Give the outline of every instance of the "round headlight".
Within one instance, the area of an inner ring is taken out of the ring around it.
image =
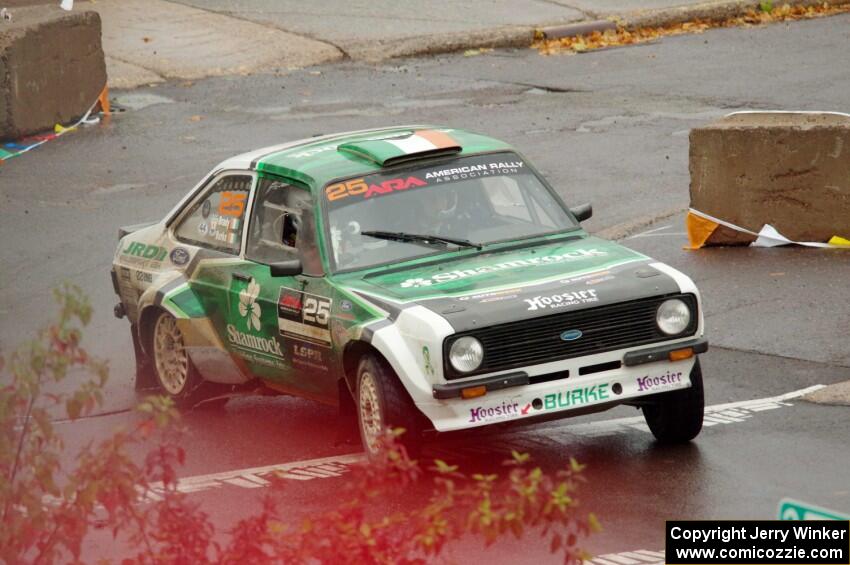
[[[480,366],[483,359],[483,347],[479,340],[470,336],[465,336],[456,340],[451,346],[449,354],[449,358],[452,365],[458,372],[469,372],[475,370]]]
[[[668,335],[675,335],[683,332],[689,325],[691,318],[691,313],[689,308],[682,300],[676,299],[670,299],[662,303],[658,308],[656,318],[657,324],[660,330]]]

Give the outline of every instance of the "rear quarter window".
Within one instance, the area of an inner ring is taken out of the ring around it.
[[[218,179],[205,191],[203,196],[193,203],[176,228],[174,233],[177,239],[183,242],[232,254],[239,254],[241,246],[242,228],[245,217],[252,179],[249,175],[228,175]]]

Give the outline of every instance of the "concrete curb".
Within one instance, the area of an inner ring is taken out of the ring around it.
[[[550,25],[528,26],[505,26],[476,31],[471,33],[463,32],[439,34],[356,44],[347,47],[346,51],[351,59],[374,63],[389,59],[461,52],[469,49],[492,48],[529,48],[535,38],[542,37],[549,39],[577,36],[622,27],[629,29],[644,27],[658,27],[696,20],[717,21],[745,15],[749,10],[759,10],[759,2],[755,0],[719,0],[696,4],[649,10],[603,15],[601,19]],[[849,0],[801,0],[794,2],[786,2],[793,6],[834,5],[846,4]],[[776,6],[786,3],[778,0]]]
[[[345,49],[350,59],[368,62],[378,62],[387,59],[453,53],[471,49],[492,48],[528,48],[534,40],[535,26],[503,26],[470,32],[455,32],[405,38],[392,38],[384,40],[349,44]]]
[[[602,32],[617,29],[617,23],[611,20],[605,19],[574,23],[563,25],[543,27],[536,30],[546,39],[556,39],[566,37],[574,37],[582,35],[586,35],[595,32]]]
[[[658,27],[683,23],[699,19],[705,21],[718,21],[745,15],[749,10],[759,10],[759,1],[727,0],[722,0],[655,10],[644,10],[620,14],[611,14],[606,18],[628,29],[643,27]],[[826,4],[833,5],[845,4],[848,0],[802,0],[794,2],[776,2],[775,7],[787,3],[793,6],[810,6]]]

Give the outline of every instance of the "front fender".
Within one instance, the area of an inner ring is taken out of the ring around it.
[[[382,354],[398,376],[402,384],[416,404],[432,401],[432,384],[444,382],[443,373],[442,344],[444,339],[455,332],[450,324],[442,317],[421,305],[402,309],[394,319],[387,319],[367,327],[363,335],[378,352]]]

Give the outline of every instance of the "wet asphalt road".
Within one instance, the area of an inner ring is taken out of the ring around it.
[[[126,322],[112,318],[113,294],[108,274],[118,226],[161,217],[217,161],[241,151],[315,134],[396,123],[429,122],[480,130],[513,143],[546,174],[571,205],[592,200],[596,214],[586,227],[623,237],[623,243],[682,269],[694,278],[704,294],[708,337],[715,346],[702,358],[708,405],[771,398],[815,385],[850,379],[846,283],[850,278],[850,259],[835,252],[803,249],[683,251],[682,211],[687,207],[687,133],[690,128],[736,109],[850,109],[850,16],[756,29],[731,29],[667,39],[657,44],[576,56],[542,57],[531,51],[499,51],[475,57],[454,56],[392,62],[377,67],[344,63],[285,75],[224,78],[112,93],[125,110],[106,124],[64,137],[0,168],[0,284],[0,343],[6,351],[50,318],[49,289],[65,278],[88,290],[96,310],[87,338],[91,351],[109,360],[113,372],[104,410],[124,410],[133,404],[132,354]],[[668,518],[772,518],[780,497],[789,496],[850,512],[849,408],[816,405],[797,399],[747,405],[719,418],[690,447],[660,448],[630,423],[577,425],[639,415],[624,407],[605,414],[523,430],[496,431],[484,440],[455,442],[432,453],[458,462],[471,470],[492,467],[510,447],[528,451],[545,467],[554,469],[573,456],[591,465],[583,506],[598,513],[606,529],[589,544],[596,554],[663,547],[663,521]],[[325,407],[293,398],[246,398],[231,401],[222,412],[189,412],[185,477],[336,456],[357,450],[335,444],[335,412]],[[261,489],[216,479],[192,495],[224,526],[252,507]],[[294,516],[329,507],[343,479],[332,464],[312,480],[294,480],[286,500]],[[122,413],[60,426],[71,447],[106,434],[132,416]],[[508,544],[503,562],[546,555],[543,546]],[[114,555],[119,550],[105,540],[95,540],[91,552]],[[459,560],[478,550],[468,544],[456,549]]]

